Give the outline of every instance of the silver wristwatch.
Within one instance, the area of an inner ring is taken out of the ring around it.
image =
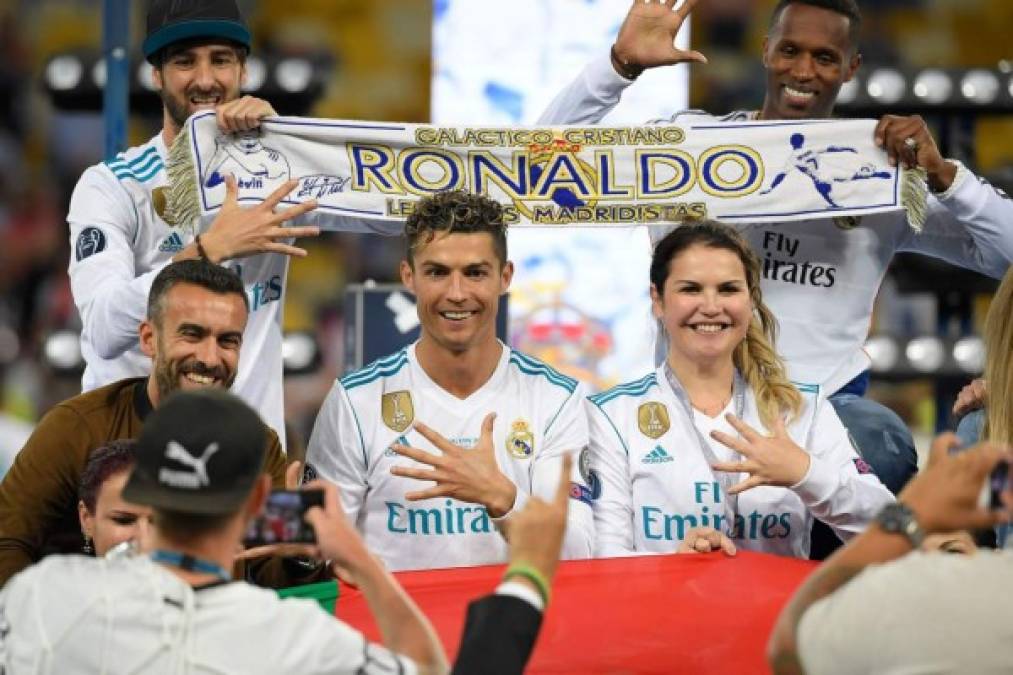
[[[887,505],[876,515],[876,522],[886,533],[900,534],[907,538],[912,547],[918,549],[925,537],[925,533],[918,523],[912,510],[901,502],[895,502]]]

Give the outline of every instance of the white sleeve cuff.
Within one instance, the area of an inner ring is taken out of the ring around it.
[[[597,56],[586,66],[585,73],[590,90],[600,98],[618,98],[626,88],[635,81],[627,79],[619,74],[613,66],[610,53],[603,50],[603,54]]]
[[[947,161],[957,166],[957,172],[950,186],[945,191],[933,195],[940,200],[946,200],[953,197],[971,174],[971,172],[958,160],[947,159]]]
[[[495,590],[495,595],[504,595],[516,597],[530,604],[538,611],[544,611],[544,605],[540,596],[537,591],[523,584],[513,581],[503,581]]]
[[[790,487],[804,502],[808,506],[825,502],[833,495],[839,484],[839,470],[827,462],[818,457],[810,455],[810,463],[808,471],[801,481]]]

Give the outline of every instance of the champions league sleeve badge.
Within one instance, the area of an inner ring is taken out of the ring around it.
[[[410,426],[414,419],[414,409],[410,391],[404,390],[383,394],[381,398],[381,417],[386,426],[398,433],[402,433]]]
[[[642,433],[652,439],[657,439],[669,430],[670,426],[670,420],[667,408],[663,403],[652,401],[640,405],[637,414],[639,428]]]
[[[102,230],[96,227],[86,227],[78,236],[75,246],[75,255],[78,262],[102,251],[106,248],[106,238]]]
[[[511,430],[506,439],[506,448],[513,457],[520,459],[528,459],[533,456],[534,436],[530,430],[528,422],[520,418],[511,423]]]

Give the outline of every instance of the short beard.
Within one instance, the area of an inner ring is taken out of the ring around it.
[[[209,375],[223,381],[225,389],[231,389],[237,375],[236,371],[229,372],[222,366],[211,368],[207,367],[201,362],[193,359],[183,362],[179,362],[167,360],[162,357],[165,351],[159,339],[159,352],[154,359],[153,372],[160,402],[163,401],[173,393],[180,389],[181,377],[188,372],[195,372],[199,374]]]
[[[185,100],[181,101],[171,96],[163,89],[158,92],[164,108],[168,113],[177,133],[181,129],[189,116],[189,109]]]
[[[172,96],[163,88],[158,91],[158,93],[164,108],[168,113],[177,133],[180,131],[188,118],[192,114],[189,107],[189,103],[190,91],[183,92],[182,97],[178,98]],[[222,104],[230,102],[239,98],[241,91],[237,89],[236,91],[230,92],[223,89],[221,92]]]

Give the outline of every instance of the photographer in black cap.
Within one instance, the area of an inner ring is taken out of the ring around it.
[[[184,662],[188,673],[354,673],[439,672],[447,669],[442,649],[428,621],[369,551],[342,511],[336,488],[319,480],[306,488],[324,490],[324,508],[312,507],[305,516],[314,529],[321,554],[335,563],[363,592],[382,635],[383,645],[369,644],[361,634],[320,610],[314,601],[279,598],[272,592],[230,579],[229,569],[248,521],[262,509],[271,487],[270,477],[261,473],[266,431],[253,410],[227,392],[209,389],[175,393],[149,416],[136,447],[136,465],[124,490],[124,498],[153,508],[152,552],[108,557],[52,556],[14,578],[0,595],[3,657],[7,672],[35,671],[41,654],[52,673],[87,672],[175,673]]]
[[[288,180],[261,204],[240,209],[236,177],[225,175],[226,195],[222,208],[210,224],[198,228],[165,220],[168,179],[165,168],[168,150],[188,117],[202,110],[214,110],[223,133],[255,133],[263,118],[277,114],[268,101],[241,95],[251,38],[235,0],[156,0],[149,4],[143,54],[152,66],[152,80],[163,104],[163,128],[151,140],[86,169],[74,190],[68,215],[72,253],[69,269],[73,296],[82,320],[81,349],[86,365],[82,385],[85,392],[124,378],[147,375],[150,365],[138,348],[137,327],[144,318],[145,303],[153,278],[168,262],[197,258],[231,266],[241,277],[249,295],[260,300],[250,314],[244,337],[244,357],[232,390],[251,405],[285,442],[281,346],[281,314],[289,256],[304,256],[306,251],[292,245],[294,238],[318,235],[318,227],[282,227],[286,222],[316,208],[312,201],[291,208],[274,210],[298,182]]]

